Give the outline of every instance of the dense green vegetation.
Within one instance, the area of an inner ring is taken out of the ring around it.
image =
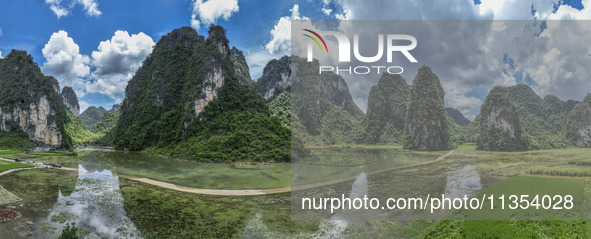
[[[290,132],[276,117],[272,117],[263,99],[252,89],[241,84],[235,76],[232,62],[228,54],[228,41],[225,37],[225,30],[219,26],[212,26],[209,31],[209,36],[206,40],[190,27],[184,27],[173,31],[160,39],[151,55],[145,60],[142,66],[128,84],[114,140],[115,147],[119,149],[138,150],[175,157],[204,161],[290,161]],[[211,89],[213,83],[206,81],[208,77],[212,77],[214,71],[220,71],[225,80],[224,84],[219,90],[217,98],[209,102],[200,113],[195,111],[195,100],[204,98],[202,90],[212,91],[218,89]]]
[[[12,132],[8,131],[0,130],[0,144],[2,147],[2,149],[27,149],[36,147],[41,145],[39,144],[41,143],[31,140],[27,134],[20,130],[14,131]]]
[[[365,134],[363,138],[367,144],[401,144],[405,126],[408,101],[411,87],[406,82],[406,80],[399,75],[395,75],[384,73],[379,80],[377,85],[373,86],[369,92],[367,114],[364,122]]]
[[[88,130],[93,130],[94,128],[98,123],[102,117],[103,115],[107,113],[107,110],[102,107],[89,106],[85,111],[81,113],[79,117],[82,122]]]
[[[428,151],[446,150],[451,148],[449,129],[449,121],[447,117],[447,113],[444,108],[444,91],[437,76],[426,66],[422,66],[419,70],[417,76],[414,78],[410,93],[408,109],[406,116],[406,125],[404,133],[404,141],[403,148],[415,150]]]
[[[586,177],[591,177],[591,168],[578,168],[558,167],[554,167],[536,166],[538,167],[533,167],[528,170],[528,173],[533,174],[545,175],[562,176]]]
[[[271,100],[268,104],[269,109],[272,115],[277,117],[280,121],[282,125],[287,126],[285,127],[290,128],[291,124],[291,93],[289,89],[282,92]]]
[[[71,223],[67,223],[58,239],[78,239],[78,230],[75,223],[69,224]]]
[[[291,94],[292,123],[291,127],[295,140],[300,140],[306,145],[337,145],[352,144],[359,140],[362,130],[361,123],[365,115],[355,104],[349,91],[346,83],[342,77],[331,72],[318,75],[317,70],[319,66],[318,61],[309,62],[305,59],[294,56],[289,57],[285,56],[280,60],[271,62],[285,62],[286,66],[297,68],[297,76],[291,76],[293,82],[291,86]],[[267,67],[265,69],[275,69],[279,67]],[[279,77],[276,81],[282,80]],[[268,84],[272,82],[267,81]]]
[[[92,132],[96,134],[98,138],[93,142],[100,145],[112,145],[116,133],[115,131],[117,127],[118,120],[121,113],[120,109],[116,109],[108,112],[102,116],[100,120],[92,130]]]
[[[90,144],[90,143],[95,141],[98,137],[98,135],[88,130],[82,122],[80,118],[76,117],[72,114],[70,112],[66,112],[68,119],[65,125],[65,131],[71,138],[74,145]]]
[[[149,148],[147,152],[169,155],[173,157],[194,159],[204,161],[290,161],[290,130],[280,124],[279,119],[271,116],[263,100],[251,89],[242,85],[236,80],[228,79],[225,86],[221,89],[219,98],[209,103],[200,115],[200,119],[188,127],[185,135],[180,141],[171,138],[169,142],[161,141],[157,147]]]
[[[524,132],[527,133],[530,143],[529,148],[538,149],[564,148],[572,145],[565,139],[565,129],[567,116],[573,107],[576,101],[569,101],[565,102],[552,95],[548,95],[543,99],[535,93],[531,87],[527,85],[522,84],[514,86],[507,87],[507,91],[511,94],[519,115],[520,124]]]
[[[521,127],[518,111],[514,103],[512,96],[506,88],[499,86],[495,86],[489,93],[486,98],[484,103],[481,107],[478,145],[478,149],[482,150],[497,151],[514,151],[527,150],[529,147],[529,143],[523,136],[523,131]]]
[[[515,238],[588,238],[591,236],[590,225],[588,221],[572,221],[568,220],[564,221],[522,221],[518,220],[504,221],[467,221],[456,220],[452,221],[444,221],[440,223],[432,230],[423,236],[423,238]]]

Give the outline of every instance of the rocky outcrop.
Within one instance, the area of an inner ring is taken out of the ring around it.
[[[110,110],[107,112],[112,112],[117,110],[120,109],[121,105],[119,104],[114,104]]]
[[[438,78],[427,65],[419,68],[417,76],[414,78],[410,94],[403,147],[407,149],[426,151],[447,150],[451,148],[450,137],[448,130],[448,124],[447,113],[444,108],[444,91]]]
[[[236,76],[239,80],[241,84],[254,88],[254,83],[250,76],[250,73],[248,65],[242,52],[235,47],[231,47],[233,48],[230,51],[230,57],[234,66],[234,71]]]
[[[225,86],[228,79],[234,78],[244,85],[252,85],[245,59],[241,51],[235,48],[230,49],[225,29],[220,26],[212,25],[208,32],[208,37],[201,36],[192,27],[184,27],[174,30],[161,38],[156,44],[151,54],[146,59],[127,85],[125,98],[121,106],[121,123],[118,127],[120,131],[137,131],[127,127],[142,122],[149,124],[159,120],[166,115],[175,114],[175,120],[167,123],[173,128],[181,120],[181,129],[174,128],[175,138],[181,134],[192,123],[201,119],[201,114],[212,101],[218,98],[221,89]],[[151,127],[143,127],[137,133],[149,138]],[[120,138],[122,147],[130,139]]]
[[[457,125],[463,126],[467,126],[471,121],[464,117],[464,115],[458,110],[454,108],[450,107],[445,107],[445,109],[450,116]]]
[[[496,86],[489,92],[483,105],[481,106],[479,131],[478,150],[499,151],[519,151],[528,149],[528,143],[524,139],[517,108],[514,103],[513,98],[509,92],[505,87]]]
[[[293,70],[298,71],[297,65],[292,64],[293,57],[284,56],[278,60],[274,59],[268,62],[263,71],[263,75],[257,80],[255,88],[258,93],[265,99],[267,100],[272,98],[279,94],[281,90],[285,89],[292,85],[292,79],[291,74]]]
[[[387,74],[383,74],[376,85],[371,88],[368,99],[368,103],[366,117],[365,135],[366,143],[373,144],[401,143],[406,121],[406,115],[408,102],[409,98],[410,88],[405,79],[399,75]]]
[[[319,61],[308,62],[306,59],[295,56],[284,56],[279,59],[273,59],[265,66],[263,74],[256,82],[255,88],[259,95],[268,101],[272,112],[282,120],[292,120],[291,126],[293,134],[297,137],[305,138],[305,144],[331,144],[354,143],[357,138],[356,131],[364,117],[363,113],[353,101],[347,83],[342,77],[331,72],[318,73]]]
[[[579,147],[591,147],[591,94],[588,94],[580,103],[576,104],[572,110],[568,115],[566,135],[569,141]]]
[[[52,77],[44,76],[37,64],[33,62],[33,58],[24,51],[12,50],[3,61],[0,71],[0,129],[7,131],[16,131],[21,130],[28,134],[30,139],[41,142],[46,145],[54,147],[63,146],[69,147],[69,139],[64,143],[64,134],[63,127],[66,110],[62,102],[62,98],[59,93],[59,85],[56,79]]]
[[[78,100],[76,94],[72,88],[68,86],[65,86],[62,90],[61,94],[62,100],[63,103],[66,108],[70,112],[75,116],[78,117],[80,113],[80,109]]]

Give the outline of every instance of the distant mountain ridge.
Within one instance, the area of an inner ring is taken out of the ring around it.
[[[100,120],[103,115],[107,113],[107,110],[100,106],[98,108],[94,106],[89,106],[79,117],[80,119],[88,130],[92,130]]]
[[[465,117],[460,111],[454,108],[450,107],[445,107],[445,109],[450,116],[454,121],[457,124],[461,126],[467,126],[471,121],[466,118]]]

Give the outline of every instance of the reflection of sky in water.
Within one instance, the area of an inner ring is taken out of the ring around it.
[[[447,198],[463,198],[464,195],[471,196],[475,194],[479,190],[482,188],[480,181],[480,177],[474,165],[466,165],[458,169],[448,173],[445,194]]]
[[[54,219],[65,218],[71,222],[75,222],[78,228],[82,228],[82,234],[84,238],[139,238],[139,233],[131,221],[126,215],[123,206],[123,198],[119,190],[119,179],[108,170],[104,170],[99,172],[88,172],[85,168],[79,165],[79,178],[74,191],[70,196],[64,196],[60,193],[57,201],[47,219],[49,225],[56,229],[53,236],[56,237],[62,232],[63,224],[59,222],[52,222],[52,218]]]

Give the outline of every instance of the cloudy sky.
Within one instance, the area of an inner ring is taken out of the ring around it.
[[[446,89],[446,105],[460,109],[469,119],[475,116],[488,90],[494,84],[510,85],[520,83],[530,84],[541,95],[554,94],[563,99],[580,99],[587,90],[580,87],[588,74],[588,44],[579,41],[588,34],[591,24],[580,26],[552,27],[552,23],[545,24],[546,19],[574,19],[583,20],[591,18],[591,0],[560,1],[556,0],[481,0],[422,1],[410,0],[386,1],[324,0],[281,1],[263,0],[139,0],[119,1],[87,0],[47,0],[43,1],[3,1],[0,11],[0,57],[5,56],[13,49],[25,50],[30,53],[46,75],[53,75],[59,80],[61,86],[72,86],[78,95],[82,110],[91,105],[109,107],[122,101],[126,84],[161,36],[180,26],[193,26],[201,35],[207,35],[207,26],[213,23],[221,25],[227,29],[230,45],[235,46],[244,52],[254,80],[259,77],[264,66],[269,60],[290,53],[290,20],[472,20],[535,20],[529,32],[520,27],[518,31],[525,32],[522,41],[539,42],[535,49],[546,49],[532,54],[527,54],[526,44],[514,44],[509,54],[487,54],[501,59],[482,59],[460,58],[456,60],[475,64],[472,71],[461,71],[461,77],[452,78],[452,73],[458,74],[459,69],[437,72]],[[359,85],[347,78],[357,104],[364,110],[369,85]],[[488,24],[485,32],[471,31],[465,32],[485,42],[496,30],[503,28],[502,24]],[[478,77],[478,69],[499,63],[500,75],[491,77]],[[583,37],[568,41],[547,37],[574,33]],[[556,46],[561,44],[575,46],[568,51]],[[495,42],[486,45],[495,48],[506,42]],[[410,82],[414,75],[405,76]],[[551,40],[537,40],[545,37]],[[516,24],[507,24],[511,28]]]

